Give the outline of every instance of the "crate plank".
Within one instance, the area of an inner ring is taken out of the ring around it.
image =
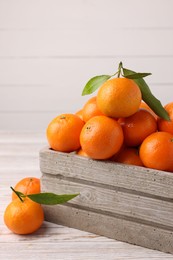
[[[173,230],[173,221],[172,217],[173,213],[173,203],[157,199],[154,199],[149,197],[141,196],[138,194],[131,194],[128,192],[117,191],[117,190],[107,188],[103,185],[99,187],[92,185],[87,185],[80,182],[72,181],[65,180],[61,178],[55,178],[49,175],[45,174],[42,178],[42,190],[49,191],[60,194],[69,193],[73,194],[81,192],[79,193],[81,194],[68,203],[72,206],[77,204],[78,205],[88,209],[89,210],[97,209],[101,213],[118,215],[124,218],[135,220],[137,222],[146,223],[150,225],[159,226],[163,225],[168,226],[164,228]]]
[[[109,161],[99,161],[81,157],[72,153],[62,153],[51,150],[47,147],[40,150],[40,168],[43,173],[48,173],[54,175],[63,175],[64,177],[80,179],[81,180],[94,182],[100,184],[109,185],[115,187],[119,190],[126,189],[136,191],[141,193],[148,194],[165,198],[173,199],[173,173],[166,172],[149,169],[143,167],[133,166],[126,166]]]
[[[138,245],[152,249],[154,249],[169,253],[173,253],[173,232],[162,229],[137,223],[122,219],[106,215],[98,214],[98,213],[72,207],[68,207],[64,205],[58,205],[56,206],[44,206],[45,216],[47,220],[56,223],[75,228],[80,229],[101,235],[107,236],[107,237],[115,239],[133,244]]]

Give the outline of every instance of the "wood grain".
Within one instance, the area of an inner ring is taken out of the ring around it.
[[[92,232],[96,234],[103,235],[115,239],[137,245],[166,252],[173,253],[173,235],[172,231],[170,231],[147,225],[140,223],[129,221],[125,219],[110,216],[107,214],[102,214],[87,210],[85,208],[81,209],[73,206],[69,207],[63,205],[59,205],[53,208],[49,206],[44,206],[45,214],[47,220],[52,222],[57,223],[82,230]]]
[[[113,215],[141,223],[145,223],[149,225],[158,226],[163,226],[168,229],[173,231],[173,222],[172,218],[173,212],[173,201],[168,202],[157,198],[146,197],[146,194],[141,195],[140,193],[136,194],[132,190],[130,194],[128,191],[119,191],[115,188],[116,189],[111,189],[111,187],[107,187],[103,184],[98,187],[93,183],[85,184],[75,179],[72,181],[64,180],[60,178],[56,178],[50,175],[43,175],[42,180],[43,191],[49,191],[51,190],[56,193],[62,194],[67,193],[80,193],[80,195],[72,200],[68,204],[72,207],[77,205],[89,211],[93,211],[97,210],[101,214]]]

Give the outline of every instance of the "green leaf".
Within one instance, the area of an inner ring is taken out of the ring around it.
[[[32,200],[40,204],[51,205],[61,204],[66,202],[74,198],[79,195],[79,193],[77,194],[65,194],[59,195],[52,193],[40,193],[36,194],[31,194],[26,196],[28,197]]]
[[[101,76],[96,76],[90,79],[85,86],[82,92],[82,96],[90,94],[97,90],[100,86],[110,78],[113,76],[110,75],[99,75]]]
[[[151,73],[132,73],[130,74],[125,76],[124,74],[124,76],[129,79],[138,79],[143,78],[147,76],[151,75]]]
[[[164,108],[161,103],[152,93],[149,87],[143,78],[138,78],[140,79],[134,79],[134,80],[140,89],[142,94],[142,98],[156,114],[160,117],[168,121],[170,120],[169,116],[167,112]],[[125,77],[127,77],[135,72],[128,69],[123,68],[123,73]]]

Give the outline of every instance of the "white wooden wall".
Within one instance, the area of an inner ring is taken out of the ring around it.
[[[89,97],[82,97],[81,92],[86,82],[90,77],[100,74],[110,74],[116,71],[119,61],[123,62],[125,67],[142,72],[153,72],[152,76],[147,79],[153,93],[165,104],[173,100],[173,0],[60,0],[0,0],[0,130],[14,131],[45,131],[50,120],[60,113],[65,112],[76,112]]]

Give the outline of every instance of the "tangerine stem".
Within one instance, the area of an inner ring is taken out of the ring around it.
[[[119,78],[121,74],[121,70],[123,66],[122,62],[120,62],[118,68],[118,73],[117,77]]]
[[[23,199],[22,198],[16,190],[12,187],[10,187],[12,190],[18,197],[21,201],[22,203],[23,201]]]

